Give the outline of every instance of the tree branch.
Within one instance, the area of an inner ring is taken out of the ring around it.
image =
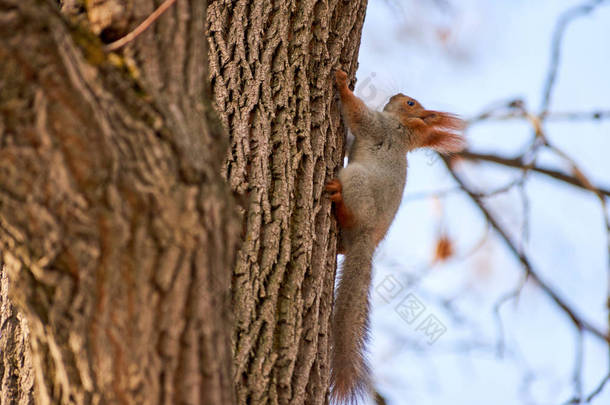
[[[490,154],[479,153],[468,151],[464,151],[456,154],[456,156],[469,160],[478,161],[486,161],[522,170],[528,170],[539,173],[588,191],[592,190],[581,182],[577,177],[568,175],[559,171],[539,166],[528,167],[521,157],[508,158]],[[610,190],[599,187],[594,187],[595,191],[606,196],[610,196]]]
[[[587,15],[606,0],[593,0],[593,1],[573,7],[564,12],[559,18],[556,24],[553,35],[551,49],[551,59],[544,87],[541,109],[541,115],[546,113],[550,104],[552,94],[558,70],[563,36],[568,25],[575,19],[581,16]]]
[[[475,204],[479,209],[489,223],[497,232],[512,253],[523,266],[528,277],[535,281],[540,287],[562,310],[571,320],[579,330],[587,331],[610,344],[610,336],[599,329],[584,319],[571,308],[547,283],[543,281],[539,274],[534,268],[527,256],[518,250],[516,246],[496,219],[486,207],[479,196],[465,184],[464,180],[458,175],[452,166],[449,158],[443,156],[443,160],[447,168],[454,179]]]

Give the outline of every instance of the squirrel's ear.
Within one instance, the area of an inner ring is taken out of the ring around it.
[[[447,113],[434,111],[426,111],[426,113],[422,118],[426,125],[419,147],[427,147],[444,154],[458,152],[465,148],[466,143],[461,133],[465,126],[465,122],[455,115]]]
[[[420,147],[425,147],[433,149],[442,154],[447,154],[462,151],[466,145],[465,146],[465,141],[461,134],[432,128],[434,129],[429,130],[424,138]]]

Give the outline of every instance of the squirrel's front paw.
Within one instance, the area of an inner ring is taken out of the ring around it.
[[[347,83],[348,79],[347,73],[340,69],[335,72],[335,79],[336,83],[339,88],[347,87]]]

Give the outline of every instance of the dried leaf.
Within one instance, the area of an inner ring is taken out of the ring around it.
[[[433,262],[442,262],[447,260],[454,255],[454,248],[453,243],[446,234],[441,234],[438,239],[436,243],[435,253],[434,255]]]

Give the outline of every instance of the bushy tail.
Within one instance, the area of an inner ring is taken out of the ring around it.
[[[363,398],[369,390],[370,384],[369,368],[365,353],[365,344],[368,339],[369,315],[369,291],[371,279],[372,258],[375,248],[369,232],[361,232],[355,236],[353,240],[347,241],[346,252],[337,292],[332,321],[333,343],[331,359],[331,402],[336,404],[341,403],[354,404],[359,398]]]

